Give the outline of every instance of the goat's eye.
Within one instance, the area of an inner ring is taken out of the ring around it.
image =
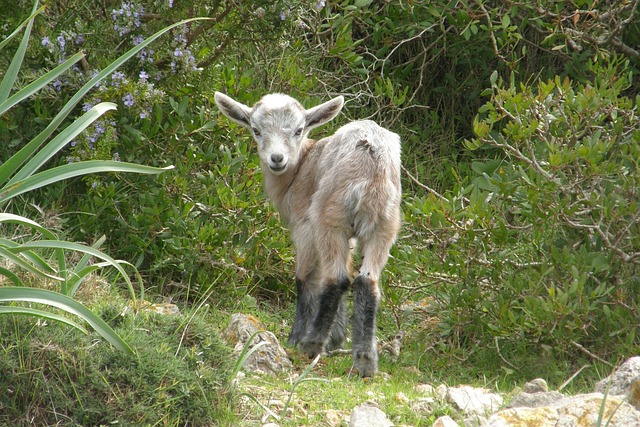
[[[301,135],[303,130],[302,128],[298,128],[295,133],[295,136],[299,136]]]
[[[252,130],[255,136],[259,136],[261,135],[259,130],[258,129],[254,127],[253,129],[252,127]]]

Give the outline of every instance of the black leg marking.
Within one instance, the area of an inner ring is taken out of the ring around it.
[[[302,282],[300,279],[296,278],[297,295],[296,312],[293,327],[288,339],[288,344],[294,346],[301,342],[303,338],[307,333],[309,326],[317,311],[318,302],[318,298],[308,289],[308,285]]]
[[[321,294],[317,313],[314,319],[309,332],[304,338],[300,344],[303,350],[311,357],[321,353],[325,350],[325,346],[328,340],[341,305],[344,294],[349,287],[349,278],[344,278],[334,283],[328,284],[322,294]]]
[[[373,290],[377,285],[369,279],[361,276],[357,276],[353,283],[354,301],[353,329],[352,333],[353,345],[352,351],[354,366],[358,371],[360,376],[367,377],[372,376],[377,372],[378,366],[378,357],[376,335],[376,318],[379,302],[379,298]]]
[[[346,332],[348,320],[347,311],[346,296],[343,295],[339,303],[335,319],[330,333],[329,340],[325,346],[327,351],[338,349],[342,346],[346,337]]]

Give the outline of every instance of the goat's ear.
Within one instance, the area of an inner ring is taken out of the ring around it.
[[[214,97],[216,103],[222,113],[233,121],[245,127],[250,128],[250,117],[252,110],[251,108],[243,104],[220,92],[215,92]]]
[[[338,96],[338,97],[310,109],[306,111],[306,126],[305,130],[308,131],[329,121],[336,117],[341,110],[344,104],[344,100],[343,96]]]

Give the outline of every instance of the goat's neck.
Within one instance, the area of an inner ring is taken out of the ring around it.
[[[275,206],[280,213],[282,218],[287,224],[292,225],[291,199],[288,195],[301,167],[304,163],[311,147],[315,144],[316,140],[307,139],[303,142],[297,163],[291,167],[283,174],[279,175],[275,175],[270,172],[267,165],[262,164],[265,192],[267,196]]]

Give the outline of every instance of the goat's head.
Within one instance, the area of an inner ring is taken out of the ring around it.
[[[299,158],[301,145],[310,130],[331,120],[341,111],[344,103],[344,98],[339,96],[327,102],[307,110],[296,100],[286,95],[280,94],[270,94],[265,96],[251,108],[219,92],[215,92],[215,101],[222,113],[235,122],[251,130],[254,138],[258,145],[258,151],[263,167],[267,167],[272,174],[279,175],[287,171],[287,169],[297,164]]]

